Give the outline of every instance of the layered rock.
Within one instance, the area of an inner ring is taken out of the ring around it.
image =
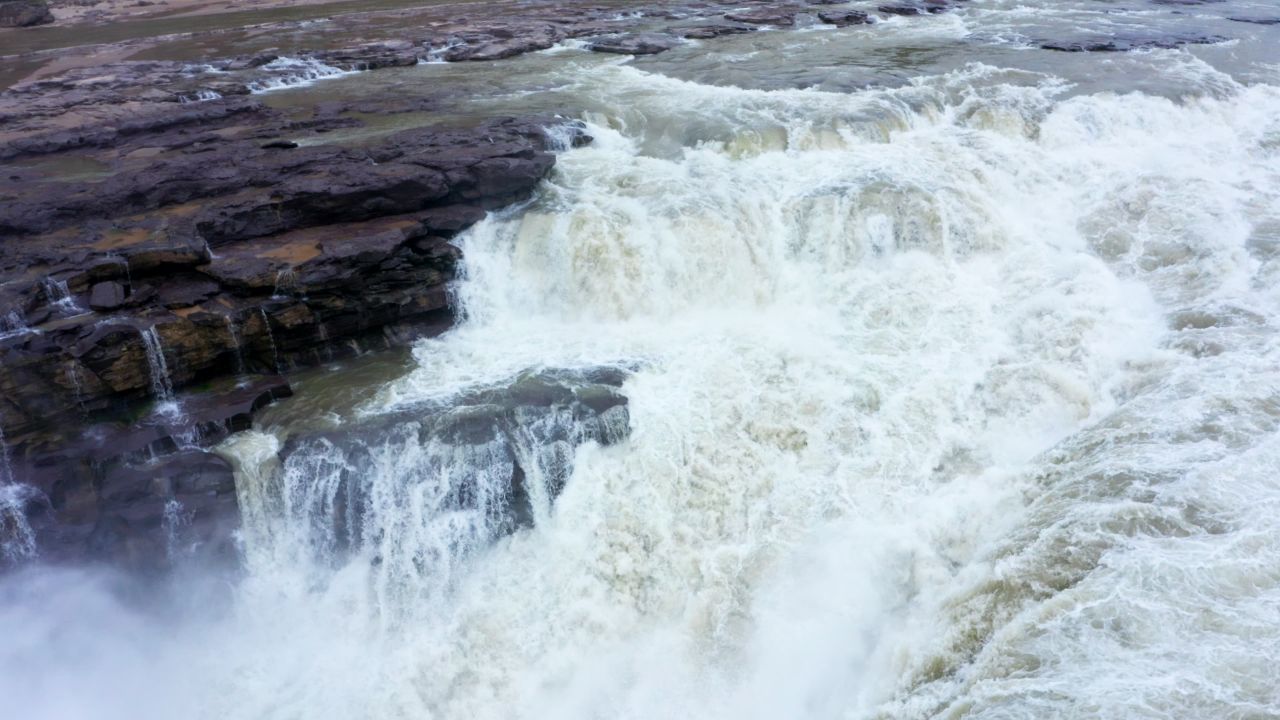
[[[170,64],[154,63],[122,70],[121,79],[86,83],[75,72],[38,90],[7,94],[0,108],[0,154],[14,162],[0,182],[0,426],[14,479],[30,489],[18,501],[46,559],[99,558],[140,571],[162,570],[177,548],[225,558],[237,516],[227,468],[203,449],[230,431],[248,427],[253,408],[288,394],[288,382],[253,380],[441,332],[453,322],[446,289],[458,255],[448,240],[493,209],[524,199],[553,166],[555,144],[578,132],[546,134],[550,120],[498,118],[464,127],[420,127],[354,144],[325,144],[324,133],[353,121],[319,106],[310,118],[298,121],[239,94],[197,103],[182,102],[184,72]],[[134,79],[169,73],[178,81],[161,95]],[[270,60],[252,65],[269,72]]]

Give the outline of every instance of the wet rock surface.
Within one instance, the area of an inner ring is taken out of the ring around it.
[[[1087,37],[1078,39],[1042,41],[1037,44],[1043,49],[1065,52],[1123,52],[1147,49],[1171,49],[1188,45],[1213,44],[1225,41],[1227,38],[1216,35],[1183,35],[1173,34],[1161,35],[1155,34],[1151,35],[1125,33],[1112,35]]]
[[[185,560],[230,568],[238,562],[236,533],[240,527],[233,473],[227,462],[205,448],[251,425],[254,412],[292,393],[287,380],[277,376],[255,375],[215,384],[175,398],[168,407],[148,407],[137,417],[122,415],[62,433],[59,437],[12,460],[12,471],[27,487],[21,506],[35,535],[39,558],[51,563],[98,561],[141,575],[159,575]]]
[[[821,22],[839,27],[861,24],[867,24],[875,21],[865,12],[853,10],[847,11],[823,11],[818,13],[818,17]]]
[[[640,34],[630,34],[600,38],[592,40],[589,46],[592,51],[605,53],[638,55],[655,54],[668,50],[679,44],[679,40],[671,36],[657,33],[644,33]]]
[[[52,23],[55,18],[44,0],[0,0],[0,28],[7,27],[27,27]]]

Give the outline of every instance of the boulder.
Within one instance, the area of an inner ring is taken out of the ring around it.
[[[27,27],[52,23],[55,19],[45,0],[0,0],[0,27]]]
[[[124,286],[120,283],[113,281],[109,281],[94,284],[91,289],[89,304],[92,309],[101,311],[106,310],[113,310],[124,304],[126,295]]]
[[[763,9],[750,10],[726,13],[724,17],[729,21],[761,25],[788,26],[794,25],[796,12],[790,10],[762,8]]]
[[[637,33],[604,37],[593,40],[589,43],[589,49],[595,52],[638,55],[648,55],[661,53],[679,44],[679,40],[673,36],[656,33]]]
[[[847,10],[843,11],[820,11],[817,16],[821,22],[841,27],[858,24],[867,24],[875,21],[865,12],[854,10]]]

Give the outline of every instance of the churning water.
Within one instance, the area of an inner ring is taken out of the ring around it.
[[[417,445],[391,431],[365,474],[377,540],[348,555],[330,550],[331,497],[313,491],[350,457],[330,450],[279,465],[282,429],[239,435],[225,449],[239,464],[249,566],[227,610],[152,621],[117,607],[91,579],[29,571],[0,589],[0,697],[24,717],[395,718],[1259,718],[1280,716],[1280,180],[1280,68],[1252,60],[1259,50],[1165,50],[1100,60],[1086,87],[1079,58],[999,62],[1032,11],[1010,7],[1002,30],[993,3],[893,31],[897,40],[974,37],[970,59],[871,90],[748,88],[677,77],[664,66],[556,56],[546,102],[574,101],[596,142],[567,152],[530,205],[491,217],[465,235],[460,328],[415,347],[416,369],[382,388],[345,422],[379,417],[539,367],[626,367],[630,433],[622,442],[577,444],[561,496],[537,506],[533,525],[504,537],[476,530],[483,518],[437,502],[458,476],[478,485],[498,453]],[[807,63],[792,33],[700,47],[730,68],[772,51],[783,76]],[[854,54],[860,31],[821,33],[824,57]],[[1087,9],[1063,9],[1073,28]]]

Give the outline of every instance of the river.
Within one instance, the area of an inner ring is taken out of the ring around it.
[[[118,598],[113,579],[91,572],[31,568],[0,583],[0,700],[20,718],[1053,718],[1259,718],[1280,716],[1280,191],[1280,28],[1223,20],[1275,11],[1264,2],[1174,7],[1135,2],[976,0],[958,12],[837,30],[816,27],[707,40],[642,60],[589,54],[574,44],[496,64],[438,64],[338,78],[278,94],[280,104],[359,95],[363,83],[469,83],[480,89],[457,112],[552,111],[583,121],[594,142],[562,151],[555,171],[528,204],[491,215],[460,238],[465,274],[454,289],[462,324],[365,375],[324,374],[315,406],[301,398],[221,448],[238,463],[248,568],[234,586],[187,576],[181,598],[159,613]],[[387,432],[374,461],[359,467],[370,502],[355,548],[334,549],[329,479],[344,457],[319,448],[283,469],[272,458],[299,426],[351,427],[538,368],[623,368],[631,434],[619,443],[577,445],[559,498],[533,497],[533,525],[493,539],[439,499],[460,481],[484,486],[486,455],[424,446],[416,433]],[[1230,42],[1125,53],[1062,53],[1028,47],[1028,40],[1084,37],[1126,26],[1137,32],[1230,34]]]

